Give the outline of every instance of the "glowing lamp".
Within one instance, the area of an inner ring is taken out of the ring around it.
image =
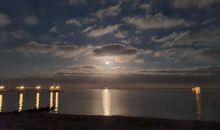
[[[58,90],[60,89],[60,86],[56,86],[55,89]]]
[[[0,86],[0,91],[4,89],[5,87],[4,86]]]
[[[55,88],[56,87],[52,86],[51,85],[50,90],[54,90]]]
[[[201,91],[200,87],[196,86],[197,87],[193,87],[192,90],[194,93],[199,94],[201,93]]]
[[[25,88],[25,86],[20,86],[15,88],[18,90],[24,90]]]
[[[36,85],[36,90],[40,90],[41,88],[42,87],[38,85],[37,87]]]

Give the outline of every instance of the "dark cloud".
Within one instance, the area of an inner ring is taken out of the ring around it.
[[[120,88],[124,88],[122,87],[129,88],[128,84],[131,84],[130,88],[134,88],[133,84],[136,84],[135,87],[136,88],[138,84],[144,84],[142,87],[145,88],[149,86],[144,83],[188,83],[192,84],[184,87],[189,87],[189,88],[193,87],[190,85],[197,83],[195,84],[204,83],[219,83],[219,81],[220,73],[210,74],[209,74],[205,72],[174,72],[170,71],[172,72],[155,72],[153,75],[152,73],[148,74],[129,74],[123,75],[125,74],[119,75],[84,75],[67,73],[60,73],[55,75],[54,78],[58,78],[56,80],[60,81],[63,80],[63,83],[70,84],[72,88],[72,84],[88,84],[90,85],[86,87],[91,87],[92,84],[95,84],[97,88],[100,83],[102,85],[108,83],[110,88],[111,85],[119,85],[116,87]],[[125,85],[126,83],[126,86],[122,86]],[[102,87],[104,86],[99,86]]]
[[[211,60],[219,60],[220,58],[220,48],[206,48],[208,49],[203,49],[205,50],[201,51],[201,59],[203,56],[203,59],[208,61]]]
[[[68,76],[66,77],[71,76],[86,76],[91,75],[89,76],[94,75],[102,75],[104,74],[103,69],[101,66],[95,65],[83,65],[79,64],[81,65],[76,65],[68,66],[65,68],[58,71],[54,73],[54,76]]]
[[[166,36],[160,38],[154,37],[152,37],[152,39],[153,41],[163,43],[162,47],[169,47],[186,46],[195,46],[212,47],[219,47],[219,43],[220,37],[219,38],[220,32],[220,31],[219,27],[215,27],[211,26],[213,27],[208,27],[199,29],[192,31],[187,30],[187,31],[176,33],[178,32],[174,32]]]
[[[90,71],[94,72],[98,70],[101,70],[101,66],[93,65],[76,65],[72,66],[68,66],[67,68],[68,70],[71,69],[74,71],[78,71],[89,72],[87,71],[92,72]]]
[[[93,51],[95,56],[111,56],[126,55],[134,55],[138,53],[138,49],[136,48],[129,47],[124,45],[116,44],[109,44],[111,45],[106,45],[99,48],[97,48]]]
[[[143,59],[138,56],[140,55],[144,55],[147,51],[145,50],[136,48],[129,46],[118,44],[111,44],[102,46],[86,45],[85,46],[81,45],[82,46],[77,45],[73,45],[58,43],[54,44],[44,43],[35,42],[34,40],[16,48],[16,51],[29,56],[42,54],[41,55],[53,56],[65,59],[76,59],[74,60],[84,57],[88,59],[86,60],[90,60],[93,59],[93,61],[94,61],[96,57],[103,58],[107,56],[116,63],[122,63],[134,60],[135,63],[143,63],[144,61]],[[106,59],[102,59],[103,61]]]
[[[17,51],[22,53],[26,55],[43,54],[50,54],[50,55],[59,57],[67,59],[71,58],[73,59],[77,59],[81,56],[83,56],[88,55],[86,54],[90,52],[89,50],[93,47],[89,45],[83,46],[72,45],[64,44],[52,44],[40,43],[33,41],[30,42],[16,48]]]
[[[6,26],[7,25],[11,23],[11,21],[10,17],[5,14],[4,14],[0,12],[0,27]]]
[[[25,18],[24,21],[27,25],[36,25],[38,22],[38,20],[36,16],[29,16]]]
[[[84,64],[80,64],[78,65],[70,65],[63,69],[55,71],[53,71],[50,75],[52,74],[56,76],[63,76],[67,77],[78,76],[110,76],[129,75],[135,75],[133,74],[140,75],[182,75],[191,75],[189,74],[196,75],[200,75],[198,74],[207,75],[211,75],[220,71],[200,71],[196,69],[187,70],[175,69],[177,70],[169,69],[165,70],[163,69],[159,69],[159,70],[155,69],[151,69],[135,67],[114,66],[116,65],[109,66]]]
[[[151,54],[155,57],[156,57],[173,61],[183,62],[208,62],[206,63],[214,62],[220,58],[220,49],[218,48],[204,48],[196,49],[188,47],[189,48],[176,48],[161,50],[155,51]]]
[[[68,0],[70,5],[74,5],[83,4],[88,0]]]
[[[110,16],[117,16],[119,13],[121,9],[120,10],[121,3],[118,4],[114,6],[112,6],[108,8],[98,10],[94,15],[95,16],[98,18],[102,18]]]
[[[160,13],[159,13],[155,15],[148,15],[144,17],[137,16],[131,17],[127,17],[123,19],[126,23],[133,25],[136,27],[141,30],[151,29],[166,28],[171,28],[180,26],[187,27],[195,23],[192,23],[188,22],[183,19],[171,18],[168,17]]]
[[[96,38],[96,37],[100,37],[105,35],[110,34],[118,30],[119,29],[119,25],[117,24],[115,25],[109,25],[105,27],[94,28],[90,27],[91,28],[85,28],[87,29],[83,30],[83,32],[87,32],[88,34],[88,36]]]
[[[220,2],[219,0],[172,0],[174,7],[179,8],[190,8],[194,7],[199,8],[205,8],[209,7],[214,4],[218,4],[216,3]]]
[[[81,22],[78,20],[73,18],[68,20],[67,21],[66,19],[65,24],[70,25],[72,25],[81,26]]]
[[[14,31],[10,33],[12,37],[19,39],[22,39],[30,37],[29,36],[27,33],[21,30],[16,30],[18,31]]]

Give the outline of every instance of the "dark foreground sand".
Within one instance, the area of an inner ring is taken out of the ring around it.
[[[38,113],[11,113],[7,114],[3,112],[0,116],[0,130],[24,130],[22,129],[29,130],[220,130],[220,123],[216,122],[205,122],[193,121],[175,120],[165,119],[145,118],[122,117],[120,116],[105,117],[101,116],[91,116],[69,115],[58,114]]]

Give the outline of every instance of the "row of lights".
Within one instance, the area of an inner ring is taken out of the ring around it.
[[[61,89],[60,88],[60,86],[54,86],[56,85],[50,87],[51,92],[52,91]]]
[[[60,90],[60,86],[57,86],[54,85],[50,86],[50,88],[51,91],[56,91]],[[15,90],[21,90],[19,91],[25,90],[25,86],[19,86],[15,88],[17,89]],[[40,90],[41,88],[41,86],[39,85],[35,87],[36,90]],[[3,91],[5,87],[4,86],[0,86],[0,91]]]

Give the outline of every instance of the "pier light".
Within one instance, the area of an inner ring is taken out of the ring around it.
[[[54,90],[55,88],[56,87],[52,85],[51,87],[50,85],[50,90]]]
[[[55,89],[58,90],[60,89],[60,86],[56,86]]]
[[[40,90],[41,88],[41,86],[39,85],[38,86],[37,85],[35,89],[37,90]]]
[[[18,90],[24,90],[25,88],[25,86],[19,86],[15,88]]]
[[[5,87],[4,86],[0,86],[0,91],[4,90]]]

